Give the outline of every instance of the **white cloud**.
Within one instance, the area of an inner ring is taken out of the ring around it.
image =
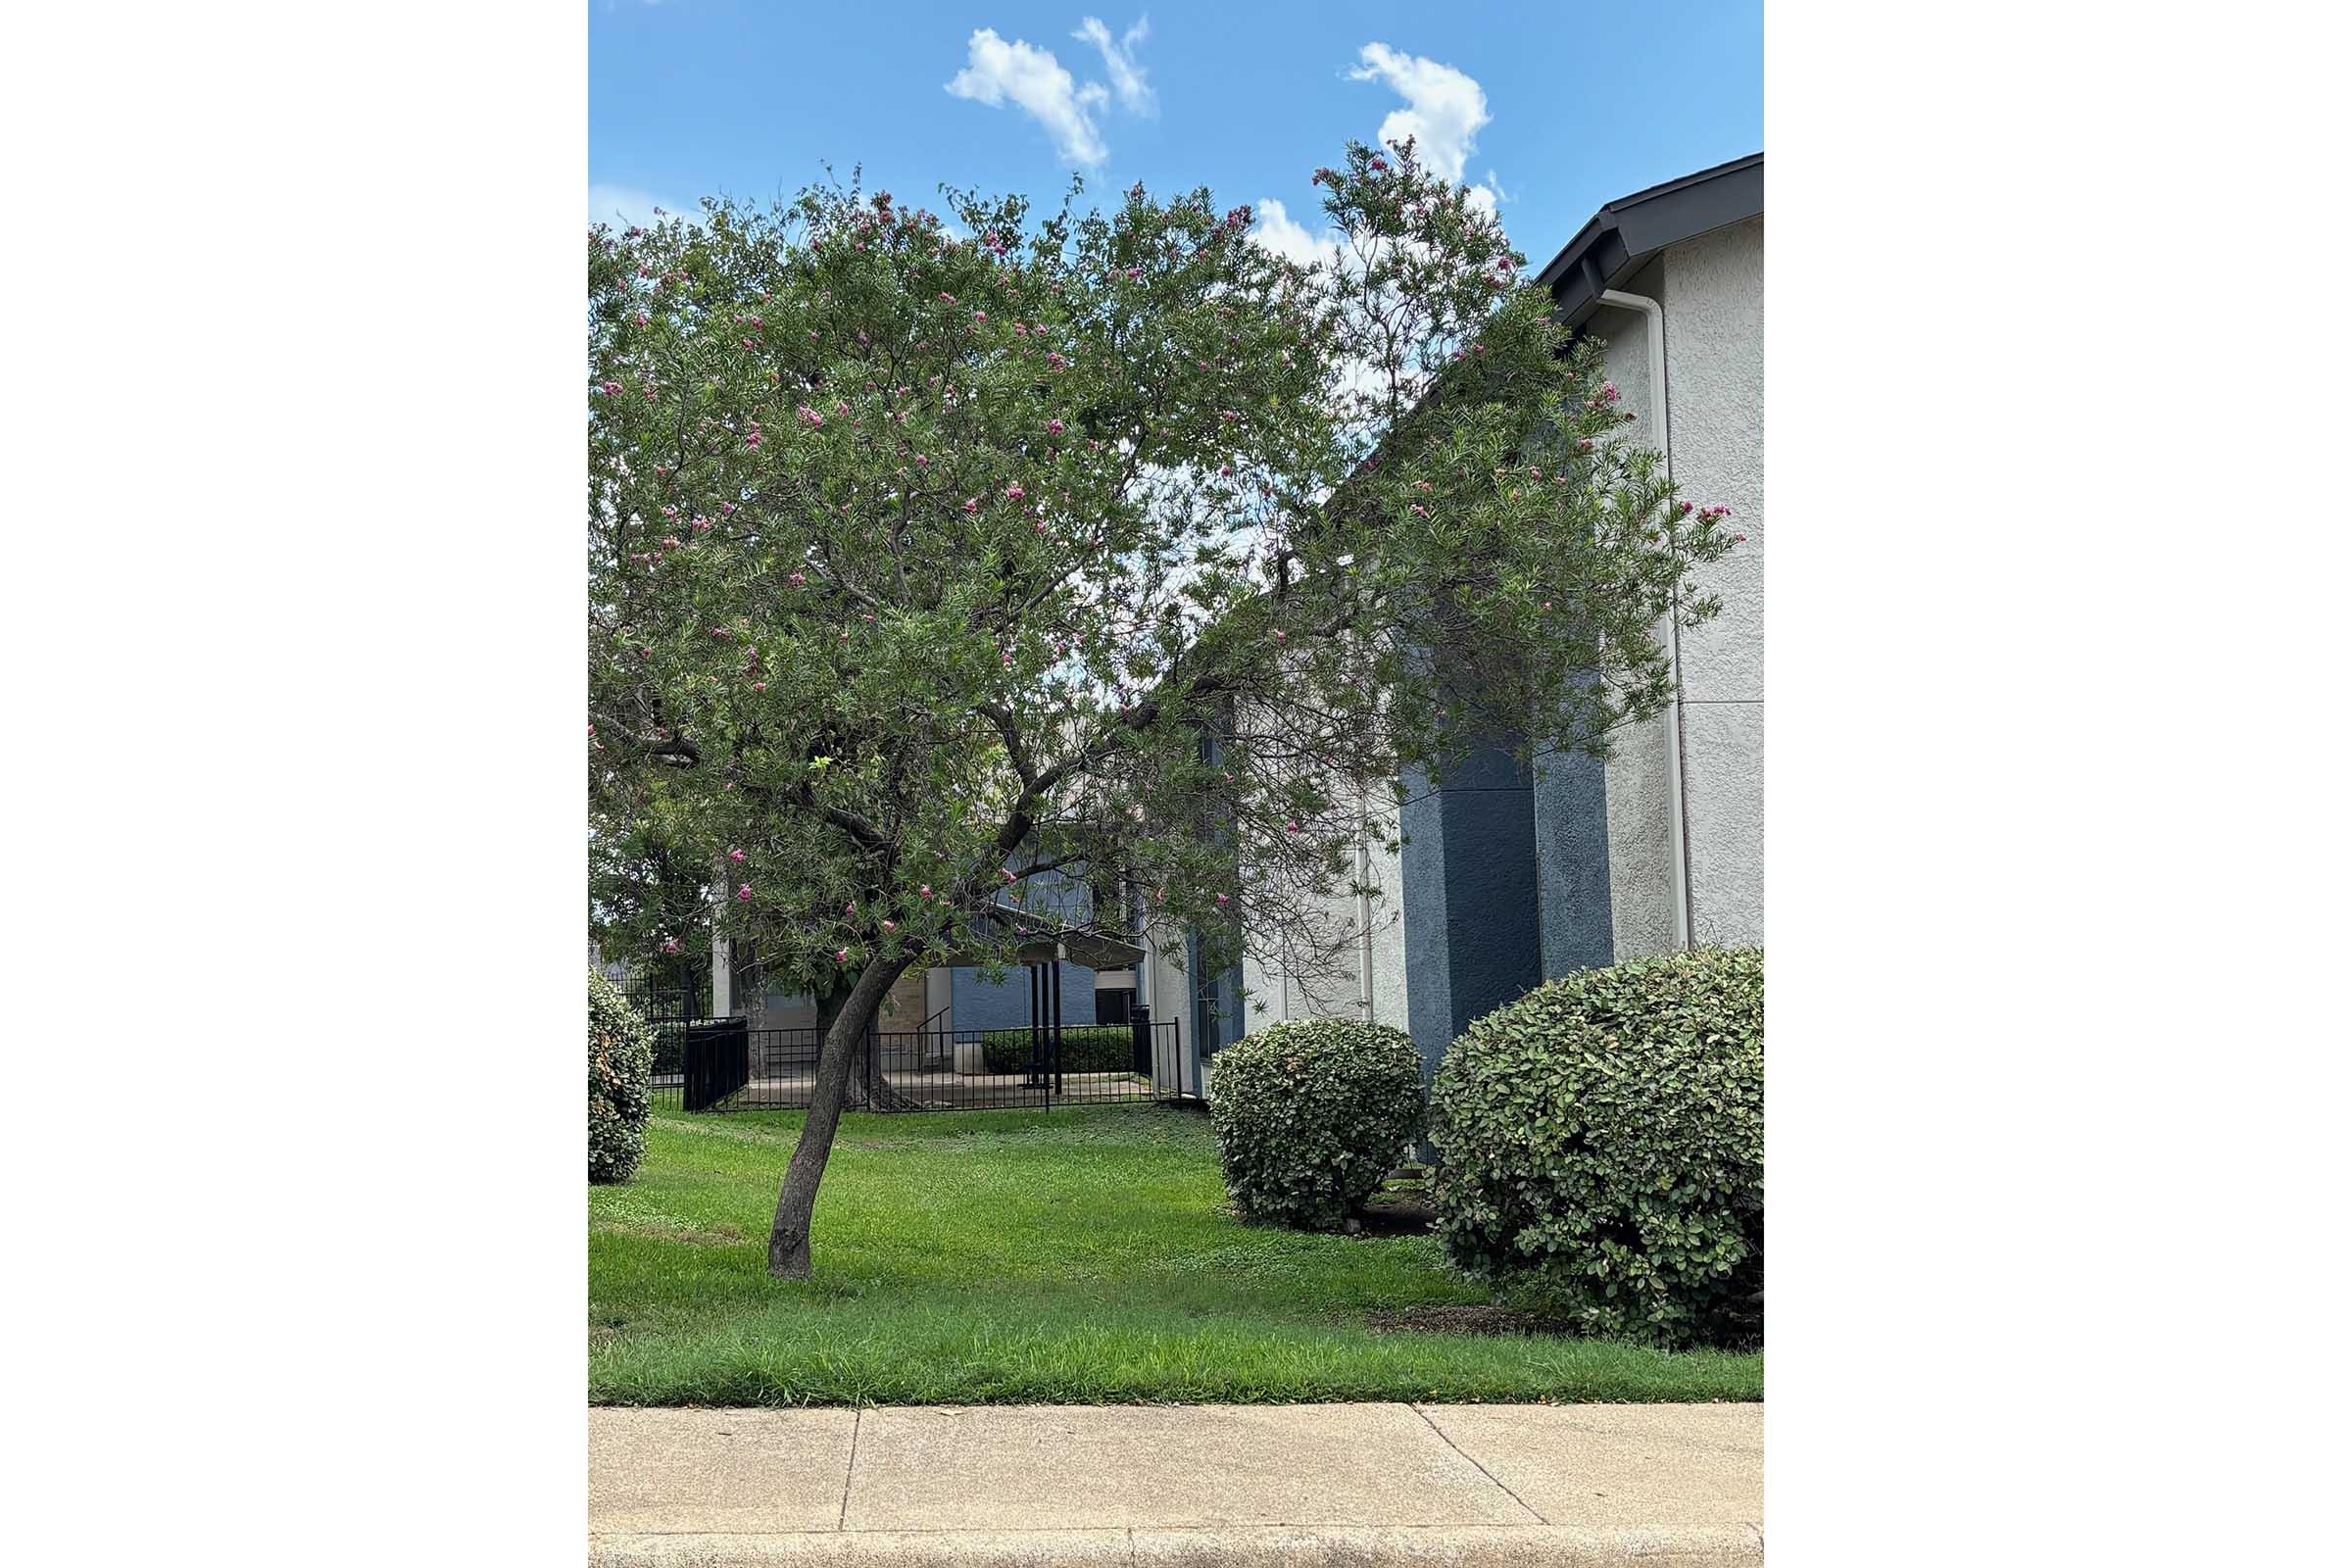
[[[1263,248],[1304,266],[1311,265],[1328,256],[1338,237],[1336,230],[1329,230],[1319,239],[1303,224],[1288,216],[1286,206],[1277,199],[1263,198],[1256,205],[1257,221],[1249,232],[1248,238]]]
[[[1146,71],[1135,61],[1135,51],[1148,37],[1149,16],[1139,19],[1115,43],[1105,24],[1089,15],[1073,36],[1093,43],[1101,53],[1119,104],[1129,112],[1149,119],[1157,116],[1156,94],[1148,82]]]
[[[1103,162],[1108,152],[1096,123],[1095,114],[1108,104],[1108,91],[1098,82],[1079,87],[1051,52],[1017,40],[1007,44],[992,27],[973,31],[967,44],[968,65],[946,86],[950,94],[999,108],[1008,99],[1046,126],[1064,162],[1091,168]]]
[[[635,188],[608,183],[592,183],[588,188],[587,216],[590,225],[600,222],[617,225],[649,225],[659,220],[656,208],[665,215],[694,219],[699,211],[691,204],[684,204]]]
[[[1391,112],[1377,133],[1384,144],[1413,138],[1432,172],[1449,181],[1461,181],[1478,131],[1492,120],[1483,89],[1476,80],[1455,69],[1422,57],[1404,55],[1378,41],[1364,45],[1359,54],[1362,64],[1348,71],[1350,80],[1381,80],[1406,100],[1406,107]]]

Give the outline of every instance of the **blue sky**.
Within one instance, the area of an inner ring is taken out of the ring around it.
[[[1106,10],[1102,1],[802,4],[781,0],[590,0],[590,215],[641,217],[652,203],[687,210],[705,193],[762,199],[862,163],[867,185],[936,209],[939,184],[1020,191],[1052,203],[1075,171],[1099,193],[1142,180],[1156,193],[1208,184],[1221,204],[1256,203],[1266,224],[1300,224],[1296,241],[1322,227],[1309,174],[1352,137],[1371,140],[1394,116],[1424,127],[1423,146],[1494,193],[1511,238],[1540,267],[1606,199],[1762,148],[1761,3],[1544,4],[1176,4]]]

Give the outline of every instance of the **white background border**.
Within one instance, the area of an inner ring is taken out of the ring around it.
[[[18,1504],[25,1561],[220,1547],[251,1562],[577,1561],[584,1523],[578,1016],[583,910],[580,322],[585,65],[581,9],[446,4],[18,7],[0,43],[9,188],[5,621],[14,845],[8,969]],[[2343,857],[2344,27],[2334,7],[1992,4],[1781,4],[1769,18],[1773,1289],[1767,1533],[1789,1563],[2251,1560],[2319,1531],[2340,1426]]]

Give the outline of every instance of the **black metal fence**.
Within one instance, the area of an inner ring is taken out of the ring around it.
[[[641,972],[632,972],[618,982],[629,1004],[642,1017],[653,1023],[685,1021],[709,1012],[709,985],[689,982],[682,984],[673,978],[650,976]]]
[[[847,1106],[882,1110],[1025,1108],[1171,1100],[1179,1097],[1178,1024],[1139,1018],[1130,1024],[976,1030],[872,1031],[853,1067]],[[807,1108],[810,1102],[820,1058],[821,1034],[815,1027],[754,1029],[743,1019],[653,1019],[656,1042],[654,1103],[693,1111]]]

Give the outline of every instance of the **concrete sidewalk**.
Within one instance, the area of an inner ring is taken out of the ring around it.
[[[850,1564],[918,1568],[1067,1564],[1489,1565],[1749,1563],[1762,1560],[1762,1405],[1377,1405],[1010,1406],[788,1410],[595,1408],[590,1411],[590,1562],[601,1565]]]

